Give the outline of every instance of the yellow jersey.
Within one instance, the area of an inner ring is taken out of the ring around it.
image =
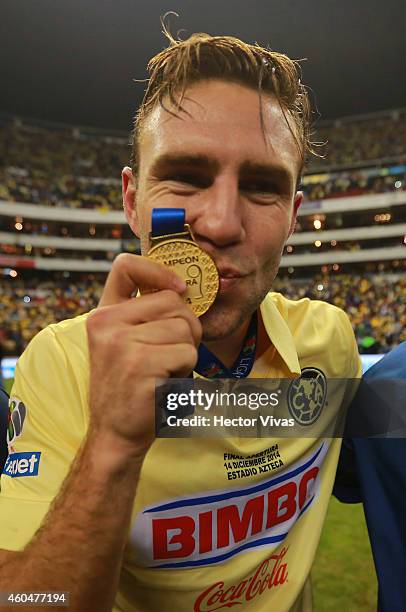
[[[211,612],[233,608],[258,612],[311,610],[311,596],[308,579],[332,489],[340,447],[340,439],[302,438],[156,439],[145,457],[134,501],[131,526],[123,560],[114,612]],[[88,393],[89,361],[85,314],[74,319],[51,325],[37,335],[18,361],[10,406],[11,415],[8,438],[10,453],[1,477],[0,508],[0,549],[21,550],[33,537],[59,490],[87,430],[89,419]],[[348,379],[361,377],[361,365],[351,325],[344,311],[326,303],[307,299],[291,301],[276,293],[268,293],[260,308],[261,317],[272,346],[255,361],[250,378],[297,378],[306,371],[316,370],[327,386],[328,410],[336,415],[344,409],[337,394],[328,395],[328,378]]]

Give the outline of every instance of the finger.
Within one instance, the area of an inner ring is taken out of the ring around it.
[[[133,325],[138,325],[154,321],[182,318],[188,323],[196,345],[200,343],[202,332],[202,327],[200,322],[192,311],[185,303],[179,294],[171,290],[164,290],[145,295],[103,308],[98,308],[92,312],[88,319],[88,325],[98,327],[99,322],[101,327],[109,329],[113,328],[118,323]]]
[[[194,344],[195,342],[190,325],[184,318],[178,317],[158,321],[154,321],[139,325],[134,328],[133,338],[138,342],[148,345],[177,344],[182,344],[187,343]]]
[[[128,300],[138,289],[140,285],[152,289],[169,289],[181,293],[186,290],[186,286],[183,280],[172,271],[168,269],[164,266],[145,257],[128,253],[124,253],[117,256],[113,263],[112,268],[108,276],[99,305],[104,306],[115,304]]]
[[[180,377],[185,378],[189,376],[196,364],[198,356],[197,349],[189,343],[183,344],[174,344],[162,345],[154,347],[147,347],[145,351],[145,371],[157,372],[157,378]]]

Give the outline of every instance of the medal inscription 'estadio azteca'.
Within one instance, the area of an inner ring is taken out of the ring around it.
[[[165,240],[150,249],[147,256],[155,261],[168,266],[184,280],[187,286],[184,298],[187,304],[189,304],[196,316],[200,316],[208,310],[215,300],[219,286],[219,278],[217,269],[211,257],[195,243],[189,240],[177,239],[172,240]]]

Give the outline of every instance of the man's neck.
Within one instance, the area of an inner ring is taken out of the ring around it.
[[[231,368],[235,362],[241,351],[248,328],[250,323],[250,319],[248,319],[228,337],[218,340],[208,342],[204,342],[204,344],[227,368]]]
[[[251,319],[250,318],[245,322],[232,334],[226,338],[218,341],[204,342],[205,346],[228,368],[231,368],[234,364],[242,349],[244,341]],[[260,357],[269,347],[271,343],[263,323],[260,311],[258,311],[258,327],[256,351],[256,358]]]

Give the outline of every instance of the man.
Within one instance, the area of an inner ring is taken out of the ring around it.
[[[406,342],[404,342],[367,371],[349,410],[348,421],[349,434],[357,437],[345,439],[342,447],[334,491],[337,498],[346,503],[363,503],[378,579],[378,609],[382,612],[404,610],[406,598],[406,528],[404,518],[406,514],[405,492],[406,488],[406,421],[405,408],[406,386]],[[361,437],[363,432],[365,436],[374,434],[383,438]],[[367,426],[371,432],[365,432]]]
[[[149,63],[151,80],[135,124],[133,167],[123,170],[123,194],[126,216],[146,255],[153,208],[183,208],[197,244],[213,258],[219,271],[220,289],[214,305],[198,320],[181,298],[187,286],[169,270],[144,257],[127,255],[116,258],[98,309],[87,315],[50,327],[39,334],[19,361],[12,395],[27,406],[27,421],[2,476],[0,554],[0,590],[69,590],[73,610],[124,611],[206,612],[238,605],[247,610],[310,610],[308,578],[332,488],[339,451],[339,440],[297,439],[154,439],[154,380],[188,376],[195,367],[202,334],[205,347],[231,371],[245,345],[254,313],[258,318],[255,360],[249,376],[256,378],[297,378],[300,374],[318,377],[323,400],[317,407],[326,411],[326,377],[349,378],[359,375],[359,359],[351,326],[343,311],[324,303],[302,300],[296,303],[269,293],[285,244],[292,232],[302,195],[297,189],[305,154],[309,147],[309,102],[295,64],[285,56],[231,38],[196,35],[181,43],[174,42]],[[328,395],[328,416],[339,414],[342,402]],[[246,466],[262,464],[263,469],[235,471],[231,459]],[[156,291],[132,297],[139,287]]]

